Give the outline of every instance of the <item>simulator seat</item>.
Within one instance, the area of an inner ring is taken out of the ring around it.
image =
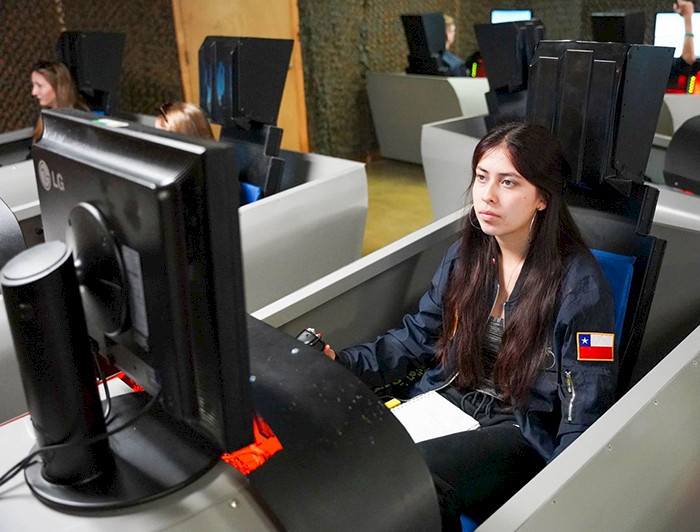
[[[13,257],[18,253],[26,249],[25,241],[18,221],[11,208],[0,198],[0,270]]]
[[[664,161],[663,175],[666,182],[669,186],[694,194],[700,194],[700,181],[697,176],[697,171],[700,160],[700,153],[698,149],[700,128],[700,115],[686,120],[672,136],[667,149]]]
[[[539,124],[553,132],[560,139],[572,175],[564,190],[566,200],[584,237],[598,259],[613,290],[615,298],[616,342],[619,370],[616,394],[618,398],[627,391],[639,352],[660,269],[666,242],[649,234],[659,194],[658,190],[644,185],[644,173],[664,92],[664,87],[670,68],[672,49],[623,44],[565,41],[541,41],[536,50],[528,75],[527,121]],[[464,518],[463,530],[473,530],[473,520]],[[650,66],[656,66],[655,76],[648,76]]]
[[[601,266],[612,289],[615,301],[616,351],[619,361],[618,398],[629,389],[632,375],[644,334],[657,280],[661,267],[666,242],[649,234],[658,191],[650,187],[646,187],[647,201],[653,203],[641,228],[629,218],[621,214],[603,213],[594,209],[572,205],[572,213],[584,236]]]
[[[630,288],[624,318],[618,326],[618,354],[620,366],[618,396],[627,391],[642,340],[663,256],[665,241],[649,235],[659,192],[644,184],[644,173],[652,142],[673,52],[670,48],[623,44],[567,41],[540,41],[530,68],[526,119],[547,128],[559,138],[572,171],[571,182],[566,184],[565,197],[588,245],[592,248],[633,258]],[[604,268],[608,261],[599,257]],[[609,279],[614,287],[619,281]],[[647,75],[653,66],[654,76]]]
[[[649,310],[641,315],[635,312],[627,313],[628,303],[640,299],[634,296],[630,299],[636,257],[623,255],[595,249],[590,250],[599,263],[613,292],[614,302],[615,330],[616,348],[618,353],[622,353],[629,346],[630,342],[637,335],[629,335],[625,336],[626,343],[622,343],[623,333],[627,328],[639,325],[640,329],[639,338],[640,343]],[[476,529],[479,523],[463,514],[460,519],[463,532],[470,532]],[[626,322],[625,317],[635,316]]]

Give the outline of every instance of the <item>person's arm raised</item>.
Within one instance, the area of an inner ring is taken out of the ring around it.
[[[678,0],[674,2],[673,7],[674,11],[682,16],[684,20],[684,24],[685,32],[683,40],[683,45],[681,57],[688,64],[692,64],[695,62],[694,41],[694,35],[692,23],[692,19],[694,11],[694,3],[690,0]]]

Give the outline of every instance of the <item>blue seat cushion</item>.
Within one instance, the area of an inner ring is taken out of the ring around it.
[[[620,339],[634,270],[635,257],[627,256],[600,250],[592,249],[591,252],[598,261],[600,266],[608,281],[613,293],[615,312],[615,324],[616,346]]]

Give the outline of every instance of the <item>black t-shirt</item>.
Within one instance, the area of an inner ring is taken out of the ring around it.
[[[681,56],[673,60],[669,76],[667,87],[670,88],[678,88],[685,89],[685,82],[683,82],[681,87],[679,87],[679,78],[684,75],[687,79],[692,73],[693,65],[689,65]]]

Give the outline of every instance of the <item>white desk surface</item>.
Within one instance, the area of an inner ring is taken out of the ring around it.
[[[209,472],[189,486],[173,494],[152,502],[126,509],[107,513],[76,515],[60,512],[43,504],[32,494],[21,472],[0,488],[0,531],[32,531],[49,529],[53,532],[94,530],[122,532],[129,529],[142,531],[159,530],[224,530],[263,531],[276,530],[255,501],[246,478],[232,467],[221,461]],[[0,426],[0,475],[26,456],[35,442],[29,414],[25,414]],[[110,390],[114,396],[129,391],[125,384],[116,379],[111,381]]]

